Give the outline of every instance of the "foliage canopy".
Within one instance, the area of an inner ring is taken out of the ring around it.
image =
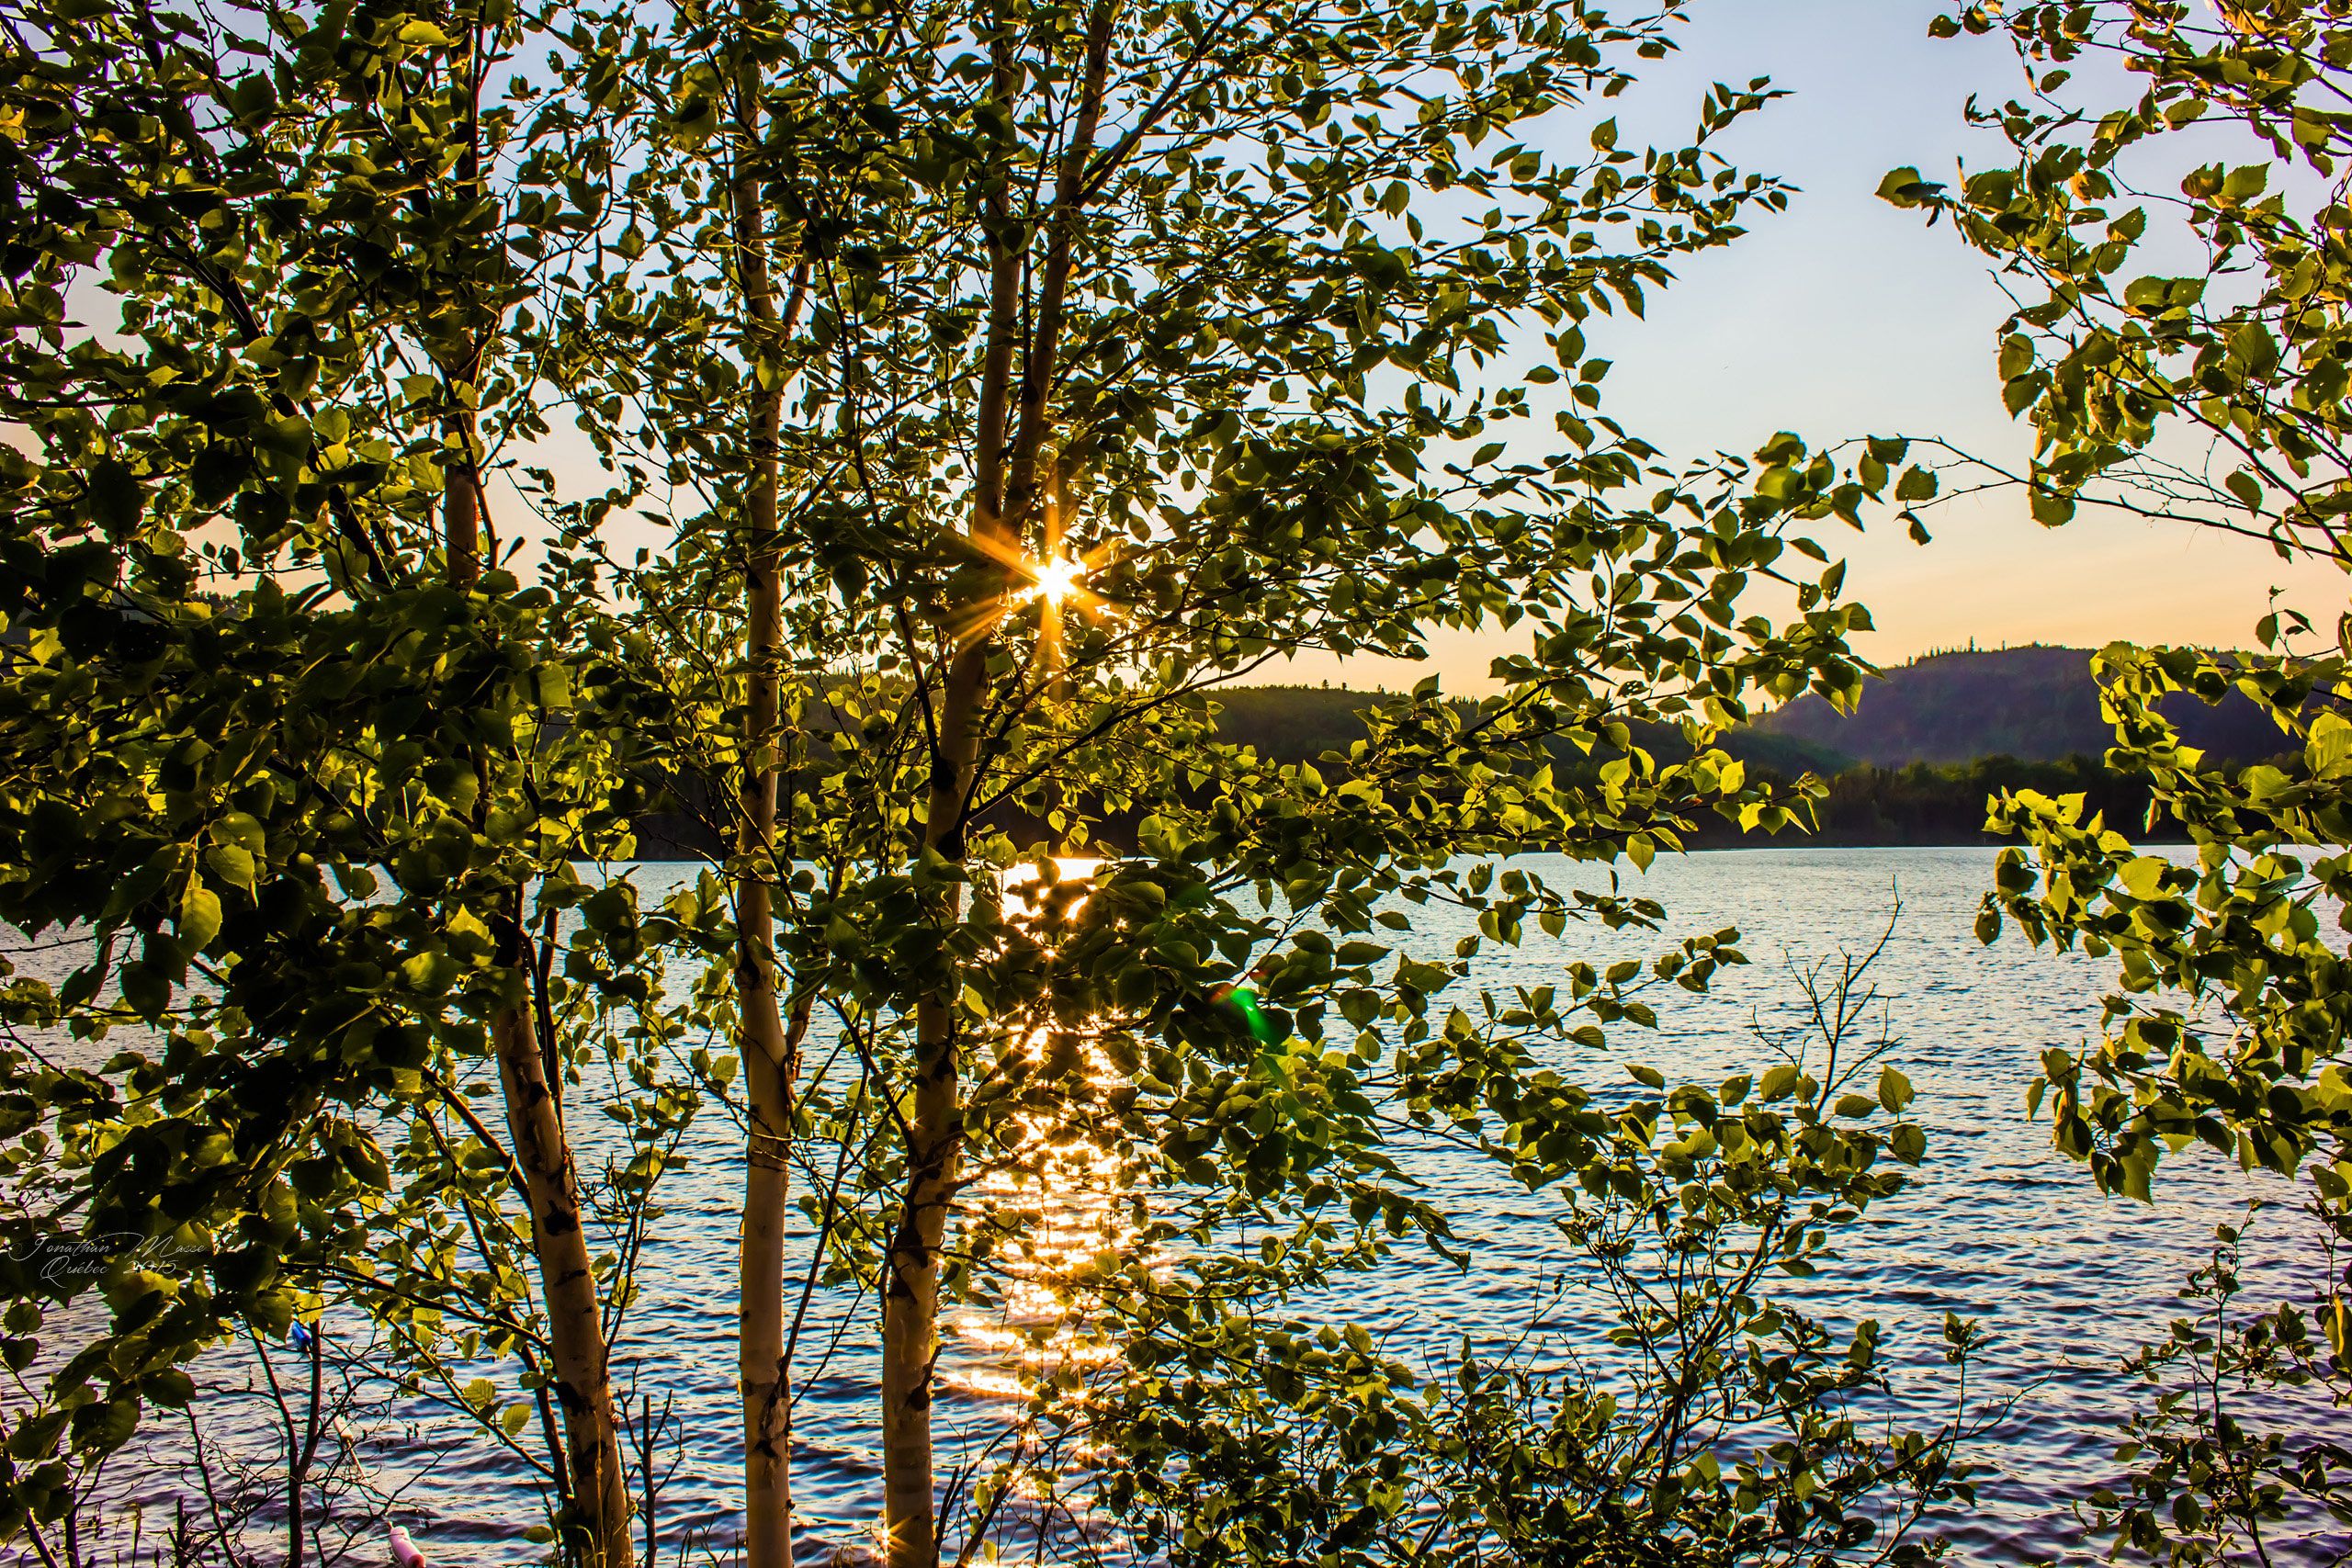
[[[1609,1118],[1544,1069],[1526,1042],[1653,1023],[1645,985],[1705,986],[1728,934],[1478,1011],[1442,1001],[1484,945],[1580,919],[1653,927],[1663,911],[1494,866],[1530,849],[1645,865],[1707,815],[1778,827],[1792,806],[1712,744],[1760,698],[1855,692],[1841,569],[1805,530],[1926,482],[1896,442],[1872,442],[1849,473],[1795,436],[1686,471],[1603,415],[1582,323],[1626,310],[1782,196],[1711,150],[1770,89],[1715,89],[1685,147],[1629,149],[1596,109],[1668,48],[1680,3],[1619,19],[1576,0],[1466,6],[1122,4],[535,10],[467,1],[182,15],[81,4],[17,10],[0,81],[0,267],[7,276],[0,411],[25,436],[0,455],[0,919],[89,946],[69,978],[12,984],[6,1090],[8,1364],[40,1380],[9,1430],[0,1526],[42,1529],[152,1406],[186,1404],[207,1350],[353,1302],[390,1326],[409,1387],[439,1386],[519,1452],[535,1418],[560,1551],[614,1568],[633,1551],[609,1373],[655,1186],[705,1105],[740,1119],[745,1190],[741,1336],[751,1562],[787,1561],[791,1347],[781,1283],[787,1174],[832,1172],[808,1200],[822,1268],[881,1300],[886,1523],[894,1562],[938,1558],[930,1420],[940,1303],[984,1285],[987,1175],[1035,1163],[1037,1116],[1073,1118],[1168,1195],[1151,1235],[1214,1242],[1244,1217],[1289,1241],[1101,1283],[1129,1342],[1203,1354],[1217,1302],[1282,1293],[1444,1223],[1383,1153],[1384,1116],[1478,1127],[1522,1180],[1586,1182],[1591,1233],[1648,1228],[1671,1258],[1802,1266],[1827,1212],[1891,1191],[1878,1155],[1917,1158],[1916,1131],[1833,1131],[1811,1087],[1794,1122],[1687,1088]],[[1577,1431],[1657,1462],[1660,1517],[1754,1533],[1796,1501],[1801,1536],[1856,1547],[1833,1503],[1884,1483],[1948,1487],[1939,1442],[1881,1454],[1826,1408],[1871,1371],[1745,1291],[1709,1318],[1711,1399],[1766,1403],[1851,1462],[1680,1471],[1693,1420]],[[1209,694],[1288,652],[1421,654],[1434,627],[1507,631],[1491,695],[1455,701],[1429,682],[1370,712],[1340,779],[1215,739]],[[731,848],[711,879],[656,909],[588,863],[626,860],[638,816],[664,800],[701,810]],[[1509,1373],[1476,1371],[1430,1419],[1534,1463],[1533,1438],[1495,1423]],[[568,419],[606,463],[602,493],[562,490],[528,446]],[[1285,1037],[1261,1050],[1208,1000],[1253,968]],[[1141,808],[1136,848],[1076,886],[1052,858]],[[69,1234],[121,1242],[103,1276],[50,1276],[23,1261]],[[1417,953],[1416,908],[1475,909],[1481,936]],[[576,1110],[593,1090],[623,1141],[587,1179]],[[1805,1371],[1785,1374],[1757,1346],[1785,1331]],[[1795,601],[1778,623],[1749,602],[1772,579]],[[1636,725],[1679,735],[1671,758],[1635,745]],[[509,1382],[451,1382],[483,1357]]]

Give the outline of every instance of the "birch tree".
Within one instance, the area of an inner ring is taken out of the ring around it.
[[[1381,898],[1470,900],[1502,941],[1526,919],[1638,918],[1512,876],[1466,882],[1452,857],[1544,848],[1646,863],[1704,810],[1780,824],[1790,809],[1705,744],[1758,694],[1854,690],[1840,572],[1792,524],[1860,514],[1902,455],[1874,447],[1848,469],[1794,438],[1688,472],[1595,411],[1607,367],[1585,339],[1595,317],[1638,311],[1678,257],[1726,243],[1784,193],[1721,162],[1712,141],[1770,96],[1763,84],[1710,94],[1687,147],[1623,148],[1604,106],[1670,43],[1681,6],[1619,21],[1580,4],[1404,9],[1344,3],[1271,6],[685,8],[632,77],[656,96],[671,146],[631,180],[644,248],[631,289],[609,297],[574,393],[639,509],[672,539],[640,565],[613,560],[674,698],[646,718],[646,743],[684,770],[730,781],[745,1072],[783,1075],[765,1103],[793,1116],[792,1061],[811,1010],[848,1042],[882,1118],[857,1213],[822,1215],[824,1242],[880,1299],[885,1534],[894,1563],[934,1562],[948,1534],[934,1455],[941,1303],[971,1287],[986,1248],[976,1184],[1023,1161],[1022,1113],[1080,1116],[1236,1213],[1277,1198],[1302,1228],[1442,1224],[1380,1175],[1374,1124],[1350,1115],[1316,1135],[1346,1150],[1342,1185],[1279,1112],[1249,1157],[1217,1143],[1270,1101],[1200,1098],[1252,1060],[1203,1004],[1215,986],[1271,957],[1279,999],[1306,1042],[1385,1019],[1425,1043],[1429,996],[1455,975],[1367,940]],[[1370,740],[1331,769],[1273,765],[1214,739],[1213,692],[1300,652],[1420,657],[1446,626],[1502,633],[1492,697],[1420,689],[1374,715]],[[752,1562],[785,1560],[777,1230],[779,1128],[752,1099],[741,1314]],[[1085,887],[1047,894],[1044,926],[1011,919],[1011,868],[1102,845],[1114,858]],[[1132,1082],[1093,1082],[1051,1041],[1083,1027]],[[1631,720],[1662,719],[1699,743],[1680,764],[1632,747]],[[1766,576],[1790,584],[1786,625],[1747,612],[1743,592]],[[1610,757],[1590,784],[1552,772],[1557,750]]]
[[[15,1129],[43,1152],[38,1180],[14,1190],[14,1367],[39,1355],[40,1301],[106,1285],[112,1325],[85,1346],[51,1343],[46,1386],[10,1435],[12,1522],[39,1528],[70,1504],[74,1473],[127,1438],[143,1404],[187,1398],[187,1359],[242,1325],[275,1337],[335,1278],[371,1268],[368,1216],[385,1201],[387,1122],[456,1111],[504,1173],[539,1288],[536,1310],[481,1304],[489,1349],[518,1356],[546,1421],[560,1538],[577,1561],[625,1564],[631,1551],[600,1292],[560,1101],[570,1053],[558,1032],[553,919],[589,894],[567,863],[628,843],[577,654],[599,635],[575,582],[524,585],[491,476],[505,445],[544,430],[533,389],[551,340],[542,280],[594,269],[612,140],[583,127],[594,93],[576,91],[595,19],[462,5],[450,8],[268,7],[219,18],[88,5],[12,12],[5,62],[9,299],[0,404],[24,438],[6,451],[6,918],[22,931],[87,937],[89,957],[61,987],[18,979],[11,1017],[92,1043],[58,1054],[21,1039],[7,1057]],[[38,1248],[80,1229],[117,1253],[102,1278],[43,1274]],[[463,1104],[475,1066],[492,1067],[505,1112],[503,1136]],[[533,82],[516,60],[526,39],[572,59]],[[110,1058],[92,1047],[123,1027],[139,1032]]]

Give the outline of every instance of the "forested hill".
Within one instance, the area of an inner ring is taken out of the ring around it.
[[[1837,844],[1961,844],[1993,841],[1983,832],[1987,795],[2016,788],[2086,795],[2088,809],[2130,832],[2157,840],[2177,836],[2177,825],[2149,819],[2146,781],[2109,773],[2100,762],[2112,734],[2100,718],[2087,649],[2033,648],[1933,655],[1871,682],[1857,714],[1840,716],[1820,698],[1806,697],[1718,742],[1756,773],[1787,781],[1811,771],[1830,783],[1814,831],[1780,838],[1742,837],[1706,822],[1691,840],[1697,847],[1746,842]],[[1281,760],[1313,760],[1345,748],[1363,733],[1354,711],[1380,700],[1377,694],[1337,688],[1267,686],[1218,692],[1220,735]],[[2258,761],[2279,750],[2280,733],[2250,705],[2235,697],[2215,709],[2184,697],[2165,709],[2192,742],[2222,760]],[[1645,730],[1641,742],[1662,757],[1680,754],[1679,738],[1662,730]]]
[[[2089,808],[2129,831],[2163,840],[2177,828],[2147,821],[2146,782],[2110,773],[2100,764],[2110,733],[2100,721],[2087,650],[2038,647],[1932,656],[1871,682],[1858,714],[1841,717],[1818,698],[1806,697],[1718,741],[1756,776],[1792,781],[1809,771],[1830,784],[1813,832],[1745,838],[1710,820],[1690,840],[1697,848],[1737,843],[1955,844],[1983,842],[1986,796],[2008,788],[2086,795]],[[1318,761],[1363,737],[1358,712],[1383,700],[1379,693],[1341,687],[1247,686],[1215,693],[1219,737],[1276,760]],[[2278,750],[2278,732],[2240,698],[2217,710],[2190,701],[2173,715],[2193,742],[2222,758],[2258,760]],[[652,815],[639,825],[645,854],[695,859],[723,852],[718,840],[686,814]],[[1661,758],[1683,755],[1679,736],[1658,727],[1638,729],[1639,742]],[[1593,764],[1564,750],[1560,761],[1572,773]],[[1103,836],[1117,842],[1129,829],[1114,822]]]
[[[1938,653],[1895,669],[1869,683],[1857,713],[1840,716],[1820,696],[1805,695],[1768,716],[1756,728],[1765,733],[1828,748],[1878,767],[1956,764],[2000,755],[2029,761],[2055,761],[2075,755],[2098,757],[2112,743],[2111,731],[2100,716],[2098,692],[2088,668],[2092,650],[2036,645],[1998,650]],[[2286,743],[2280,732],[2251,702],[2234,694],[2216,708],[2184,694],[2169,700],[2163,710],[2190,743],[2224,761],[2251,761],[2269,757]]]
[[[1996,650],[1939,652],[1871,680],[1857,713],[1842,716],[1820,696],[1804,696],[1719,742],[1735,757],[1787,779],[1809,770],[1827,777],[1860,764],[1889,770],[1922,763],[1943,768],[2001,756],[2035,763],[2100,757],[2113,742],[2089,669],[2090,649],[2037,645]],[[1334,687],[1258,686],[1225,689],[1216,694],[1221,736],[1282,760],[1311,760],[1345,747],[1363,733],[1354,711],[1379,700],[1376,694]],[[2183,694],[2164,706],[2188,741],[2221,761],[2256,761],[2278,752],[2286,739],[2253,704],[2234,694],[2215,708]],[[1662,735],[1643,741],[1670,754],[1674,745]]]
[[[1340,687],[1251,686],[1219,689],[1211,699],[1220,707],[1217,725],[1219,739],[1250,746],[1263,756],[1282,761],[1316,761],[1329,751],[1342,751],[1365,734],[1357,712],[1381,701],[1379,693]],[[1723,750],[1751,766],[1785,779],[1811,771],[1826,777],[1853,765],[1853,757],[1805,738],[1746,728],[1721,740]],[[1660,730],[1638,736],[1644,745],[1665,755],[1682,754],[1679,738]]]

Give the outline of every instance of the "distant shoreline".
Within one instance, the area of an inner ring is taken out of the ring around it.
[[[1695,843],[1673,853],[1684,855],[1792,852],[1807,852],[1864,849],[1924,851],[1970,849],[1994,850],[2005,847],[2021,847],[2023,840],[1984,836],[1971,840],[1826,838],[1811,837]],[[716,857],[695,854],[640,854],[615,863],[695,864],[715,865],[721,863]],[[2134,846],[2152,848],[2183,847],[2189,841],[2183,836],[2133,836]],[[1521,853],[1557,853],[1554,851],[1530,850]],[[1124,853],[1127,847],[1113,846]]]

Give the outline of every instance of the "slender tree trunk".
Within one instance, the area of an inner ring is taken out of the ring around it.
[[[906,1205],[891,1246],[884,1313],[882,1391],[888,1560],[892,1568],[929,1568],[939,1562],[931,1413],[936,1352],[940,1258],[960,1153],[960,1111],[952,1014],[944,1002],[926,1001],[918,1006],[919,1053],[909,1133],[910,1157]]]
[[[522,1171],[529,1203],[533,1248],[548,1328],[549,1364],[562,1416],[565,1457],[580,1560],[589,1568],[630,1568],[634,1556],[628,1497],[597,1286],[581,1214],[576,1167],[548,1067],[550,1054],[535,1025],[530,988],[537,983],[520,886],[501,919],[501,964],[524,979],[525,996],[493,1014],[491,1026],[514,1158]],[[466,591],[480,580],[481,524],[478,426],[470,409],[451,415],[447,429],[462,457],[447,464],[443,508],[445,559],[449,585]]]
[[[597,1283],[582,1224],[576,1166],[561,1115],[560,1070],[551,1025],[543,1036],[533,1004],[544,996],[526,919],[526,889],[518,885],[494,920],[500,966],[521,980],[521,995],[493,1014],[490,1025],[514,1157],[529,1205],[532,1246],[548,1325],[548,1371],[562,1416],[563,1450],[556,1471],[569,1481],[566,1557],[588,1568],[631,1568],[634,1559],[628,1494]],[[498,318],[462,283],[458,303],[472,324],[467,339],[439,367],[447,382],[468,388],[446,415],[442,536],[446,581],[462,593],[476,588],[482,575],[485,533],[479,404],[482,362]],[[462,8],[465,47],[457,57],[453,87],[463,96],[466,135],[451,175],[457,189],[477,202],[486,196],[481,146],[484,13],[479,5]],[[477,772],[487,773],[487,758],[476,756]]]
[[[1068,701],[1067,650],[1063,604],[1057,596],[1043,596],[1039,603],[1038,663],[1046,678],[1043,690],[1048,701],[1057,704]],[[1064,558],[1063,533],[1068,479],[1064,465],[1057,460],[1050,469],[1040,558],[1049,564]]]
[[[907,1131],[907,1184],[899,1217],[885,1261],[881,1387],[887,1558],[891,1568],[934,1568],[939,1560],[932,1425],[941,1250],[959,1161],[962,1133],[953,986],[917,1002],[915,1070]],[[1004,524],[1004,460],[1021,276],[1021,252],[1012,240],[1001,181],[985,195],[991,258],[990,301],[976,435],[977,494],[974,536],[1001,558],[1017,536]],[[962,822],[976,761],[990,633],[983,628],[962,637],[951,656],[941,694],[922,843],[956,861],[963,856]],[[1009,28],[992,45],[997,95],[1008,103],[1018,85]],[[946,926],[960,919],[960,897],[951,894],[936,916]]]
[[[765,863],[775,852],[776,735],[779,721],[780,583],[775,542],[776,406],[763,395],[754,438],[763,476],[754,487],[746,559],[748,694],[739,853],[744,865],[736,887],[738,1039],[750,1118],[739,1264],[739,1380],[743,1403],[746,1495],[745,1561],[749,1568],[787,1568],[791,1561],[790,1378],[785,1356],[784,1251],[787,1212],[795,1031],[788,1036],[781,1014],[774,954],[772,890]],[[805,1003],[795,1019],[805,1027]]]
[[[322,1321],[311,1335],[308,1399],[304,1427],[299,1437],[289,1431],[290,1458],[288,1494],[288,1568],[300,1568],[305,1557],[303,1543],[308,1524],[305,1490],[321,1439],[324,1326]]]
[[[885,1283],[881,1389],[888,1558],[890,1568],[933,1568],[939,1562],[932,1422],[942,1248],[958,1173],[962,1134],[957,1042],[951,998],[938,995],[918,1002],[915,1072],[907,1134],[907,1185],[899,1221],[889,1246]],[[987,655],[986,640],[976,638],[952,659],[940,708],[940,757],[934,761],[925,841],[956,858],[962,852],[956,824],[969,784],[976,752]],[[960,915],[960,900],[951,896],[943,916],[950,923]]]
[[[788,1568],[791,1559],[789,1370],[785,1361],[784,1247],[787,1211],[794,1059],[781,1014],[773,950],[773,901],[767,864],[775,852],[776,751],[780,715],[781,586],[776,536],[776,458],[780,393],[762,393],[752,435],[755,474],[745,526],[748,683],[738,854],[743,865],[736,886],[738,1052],[745,1077],[750,1121],[739,1264],[739,1376],[744,1416],[747,1568]]]
[[[736,887],[738,1045],[750,1118],[739,1262],[739,1383],[743,1403],[746,1529],[743,1544],[745,1568],[789,1568],[792,1560],[790,1369],[787,1362],[784,1277],[793,1095],[799,1043],[808,1022],[809,998],[797,1000],[788,1028],[782,1015],[774,948],[773,872],[785,851],[776,835],[781,728],[782,558],[779,510],[779,447],[786,378],[773,357],[794,328],[806,290],[806,265],[795,267],[787,300],[779,308],[772,265],[766,184],[760,171],[760,78],[757,65],[747,62],[737,80],[737,134],[731,186],[738,277],[747,310],[746,356],[756,367],[741,549],[745,585],[747,682]]]
[[[481,489],[478,462],[479,438],[478,417],[470,408],[449,415],[444,422],[445,434],[464,455],[445,459],[443,509],[444,550],[447,582],[461,592],[471,590],[479,581],[482,568],[481,546]]]
[[[739,1269],[739,1376],[744,1412],[746,1501],[745,1561],[749,1568],[785,1568],[792,1560],[791,1474],[791,1383],[786,1348],[784,1301],[784,1246],[787,1212],[791,1110],[797,1043],[808,1017],[806,1001],[797,1005],[789,1030],[778,1017],[772,962],[763,953],[754,957],[755,938],[746,927],[738,970],[739,989],[749,989],[739,1043],[751,1119]],[[752,919],[739,888],[738,920]],[[768,915],[761,908],[752,923],[766,926]]]
[[[1061,160],[1033,298],[1023,283],[1031,240],[1010,212],[1011,167],[985,175],[978,203],[991,256],[990,301],[978,403],[973,536],[986,553],[1002,561],[1021,558],[1024,529],[1039,509],[1037,465],[1053,432],[1049,403],[1078,220],[1101,117],[1116,0],[1095,0],[1088,24],[1085,67],[1076,121]],[[903,1207],[886,1262],[882,1385],[886,1510],[889,1568],[934,1568],[939,1561],[932,1427],[942,1248],[957,1182],[963,1130],[952,985],[918,1003],[915,1073],[908,1130],[908,1179]],[[952,861],[963,858],[965,822],[977,773],[991,617],[953,652],[941,695],[923,840]],[[991,46],[992,92],[1009,121],[1023,81],[1010,16],[1001,17]],[[1057,609],[1043,626],[1049,669],[1059,686],[1060,629]],[[951,896],[940,912],[944,925],[960,919],[960,897]],[[1057,549],[1061,521],[1057,507],[1048,525]],[[1016,396],[1016,344],[1023,351]]]
[[[899,1219],[886,1258],[881,1388],[887,1556],[891,1568],[934,1568],[939,1560],[932,1427],[941,1250],[959,1164],[962,1130],[953,986],[917,1003],[915,1071],[907,1131],[907,1184]],[[936,750],[932,759],[922,842],[954,860],[962,859],[964,812],[976,764],[989,639],[985,628],[963,638],[951,656],[938,709]],[[1001,554],[1012,539],[1002,520],[1004,445],[1021,257],[1001,227],[992,238],[991,305],[978,425],[978,491],[974,535]],[[1012,73],[1010,45],[999,42],[997,68],[1001,89]],[[960,895],[951,894],[937,915],[944,926],[960,919]]]
[[[548,1326],[549,1361],[563,1422],[581,1557],[589,1568],[630,1568],[634,1556],[628,1487],[609,1376],[598,1291],[582,1217],[575,1165],[546,1068],[546,1059],[526,1008],[510,1008],[494,1014],[492,1030],[514,1156],[523,1172],[531,1212],[532,1238]],[[524,955],[519,920],[511,925],[510,948],[518,962]]]

